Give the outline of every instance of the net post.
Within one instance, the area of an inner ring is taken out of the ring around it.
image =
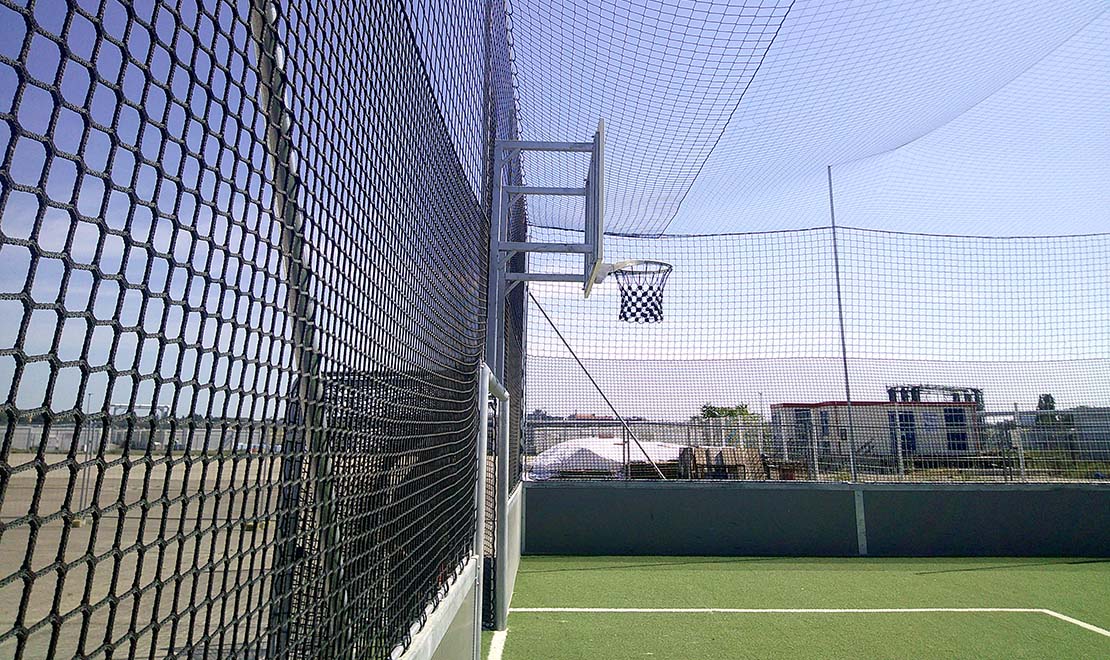
[[[503,392],[504,396],[498,396],[497,460],[496,509],[498,513],[495,522],[495,602],[494,629],[498,631],[507,629],[507,620],[509,600],[507,573],[508,561],[508,518],[507,514],[509,490],[509,432],[510,400],[508,392]]]
[[[811,415],[810,422],[810,433],[811,457],[813,476],[814,481],[820,481],[817,433],[817,425]]]
[[[850,481],[857,481],[857,472],[855,456],[855,429],[853,415],[851,388],[846,343],[846,336],[838,240],[833,191],[832,164],[827,166],[827,176],[830,216],[831,234],[835,277],[839,332],[843,378],[847,410]]]
[[[335,557],[338,546],[336,521],[332,507],[331,457],[326,450],[323,410],[319,406],[322,392],[319,370],[319,339],[315,322],[315,302],[309,297],[313,276],[304,263],[305,238],[303,214],[296,204],[300,183],[294,168],[297,158],[291,137],[292,116],[284,102],[285,78],[284,66],[285,54],[277,36],[278,6],[267,0],[252,0],[249,23],[258,47],[260,78],[259,90],[266,121],[266,142],[278,194],[274,195],[274,212],[281,222],[281,253],[288,285],[286,310],[293,322],[293,336],[296,342],[297,385],[294,405],[298,413],[291,421],[302,429],[305,443],[283,442],[282,472],[284,480],[296,482],[302,478],[304,453],[311,453],[309,468],[320,513],[319,534],[329,601],[326,607],[324,630],[315,632],[316,639],[334,640],[342,649],[344,631],[335,629],[343,598],[342,562]],[[299,524],[300,486],[282,487],[279,491],[279,519],[275,563],[279,576],[275,579],[278,605],[271,610],[271,634],[268,643],[271,652],[284,653],[290,642],[294,577],[292,566],[298,553],[296,541]]]
[[[1025,430],[1021,428],[1019,421],[1019,407],[1016,402],[1014,405],[1015,411],[1015,430],[1014,437],[1018,456],[1019,468],[1019,475],[1022,482],[1026,482],[1026,466],[1024,450],[1024,440]]]
[[[473,542],[473,553],[477,562],[475,582],[474,615],[475,624],[473,654],[473,660],[480,660],[482,619],[484,584],[484,572],[482,564],[484,552],[486,473],[488,432],[488,408],[490,371],[486,363],[480,362],[478,370],[478,387],[477,406],[478,422],[476,448],[477,480],[475,491],[475,532]]]
[[[486,345],[485,349],[487,370],[497,379],[503,378],[504,324],[505,297],[503,289],[507,263],[503,266],[501,262],[501,252],[502,234],[508,223],[506,208],[504,202],[504,149],[500,141],[495,140],[493,158],[488,261]]]
[[[903,446],[904,438],[902,424],[902,413],[898,406],[897,400],[894,406],[894,415],[893,426],[894,432],[897,472],[900,477],[904,477],[905,473],[904,453]]]

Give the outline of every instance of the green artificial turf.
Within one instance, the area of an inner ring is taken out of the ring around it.
[[[645,557],[631,558],[526,557],[517,578],[513,607],[788,608],[1012,607],[1050,609],[1110,629],[1110,561],[1073,559],[849,559]],[[1040,613],[779,614],[671,613],[511,613],[504,660],[546,660],[646,658],[959,658],[1110,658],[1110,639]]]
[[[490,645],[492,640],[493,632],[491,631],[483,630],[481,634],[481,657],[486,658],[488,657]]]

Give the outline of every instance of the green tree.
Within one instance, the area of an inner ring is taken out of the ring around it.
[[[708,420],[720,420],[712,424],[708,428],[718,430],[710,432],[720,434],[717,441],[709,440],[709,444],[715,444],[718,440],[726,444],[737,444],[742,438],[748,438],[750,442],[762,446],[763,441],[769,433],[764,424],[763,416],[750,410],[747,404],[740,404],[733,406],[719,406],[707,403],[700,407],[699,414],[692,417],[691,421],[703,425]]]
[[[730,418],[744,421],[753,418],[761,417],[756,413],[749,411],[747,404],[740,404],[732,407],[724,406],[717,406],[706,402],[700,409],[700,418],[705,419]]]

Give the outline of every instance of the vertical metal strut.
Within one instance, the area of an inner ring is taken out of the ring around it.
[[[847,406],[850,479],[853,481],[857,480],[857,474],[855,458],[855,432],[847,355],[845,326],[842,296],[842,288],[833,192],[831,165],[827,165],[827,170],[831,226],[839,326],[844,386]]]
[[[282,483],[280,494],[275,565],[277,572],[273,585],[269,650],[271,657],[282,657],[289,653],[296,571],[302,551],[297,545],[300,524],[302,465],[306,452],[309,456],[309,480],[314,486],[313,498],[320,518],[317,523],[327,596],[325,611],[319,613],[323,626],[312,633],[315,640],[328,640],[330,648],[340,649],[350,647],[344,642],[347,632],[338,622],[345,602],[336,517],[333,510],[333,480],[331,457],[327,449],[320,368],[321,357],[317,324],[313,274],[306,264],[305,216],[296,204],[301,185],[297,169],[298,156],[292,141],[293,116],[285,104],[287,56],[276,32],[280,14],[277,4],[263,0],[253,0],[250,23],[255,41],[259,44],[260,96],[266,119],[266,144],[271,158],[274,187],[273,212],[281,223],[281,255],[287,282],[286,313],[291,321],[297,377],[294,405],[299,413],[291,425],[295,432],[304,432],[303,444],[292,437],[283,442]]]

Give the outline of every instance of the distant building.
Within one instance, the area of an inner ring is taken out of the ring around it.
[[[835,401],[815,403],[780,403],[771,405],[772,449],[803,458],[815,445],[819,453],[847,456],[849,452],[849,438],[854,439],[854,450],[857,455],[897,455],[900,441],[902,456],[964,455],[981,451],[984,433],[977,414],[979,405],[974,399],[969,401],[876,401],[855,402]]]
[[[887,388],[888,402],[912,403],[923,402],[974,402],[979,411],[985,410],[983,392],[980,388],[939,385],[917,384],[919,385],[894,385]]]
[[[1082,406],[1077,408],[1025,411],[1016,414],[1018,428],[1022,430],[1022,440],[1026,449],[1046,451],[1066,451],[1074,453],[1081,459],[1110,459],[1110,407],[1092,407]]]
[[[1084,457],[1103,459],[1110,458],[1110,407],[1081,407],[1070,409],[1065,412],[1072,417],[1073,425],[1076,431],[1080,454]]]
[[[563,418],[548,413],[540,408],[526,414],[525,417],[526,421],[541,421],[561,419]]]

